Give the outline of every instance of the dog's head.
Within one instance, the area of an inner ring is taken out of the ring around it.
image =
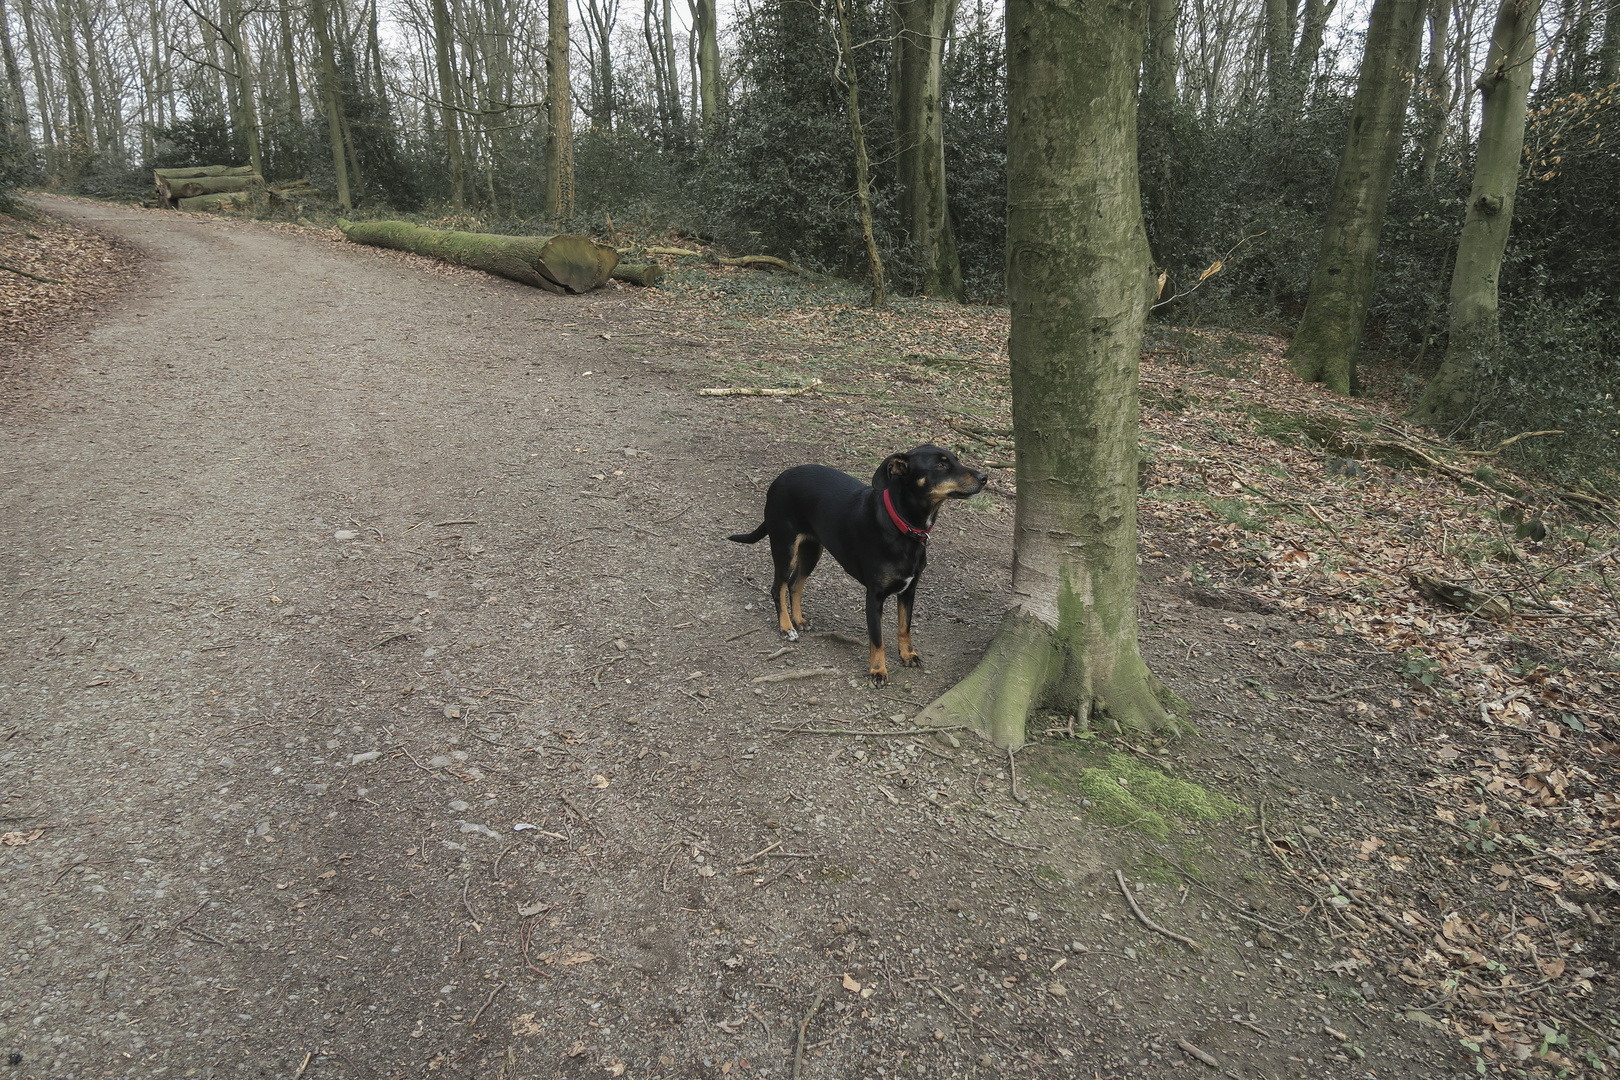
[[[879,467],[872,483],[875,488],[891,488],[898,496],[902,491],[915,492],[921,502],[937,507],[947,498],[966,498],[983,490],[988,478],[986,473],[967,468],[953,452],[935,445],[926,444],[909,451],[890,455]]]

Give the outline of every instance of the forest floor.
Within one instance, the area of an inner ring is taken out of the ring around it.
[[[1620,782],[1613,507],[1594,492],[1530,479],[1405,430],[1392,389],[1342,401],[1290,380],[1274,337],[1155,327],[1143,359],[1142,640],[1150,664],[1188,703],[1196,734],[1174,741],[1073,731],[1052,716],[1015,757],[962,736],[914,733],[908,718],[968,670],[999,623],[1008,591],[1013,497],[1002,310],[908,301],[872,314],[846,288],[685,261],[665,287],[564,298],[406,255],[343,244],[332,232],[38,197],[52,218],[0,222],[0,262],[74,285],[0,281],[3,603],[0,672],[0,1049],[17,1077],[838,1077],[1614,1075],[1619,1069]],[[722,539],[758,523],[764,488],[782,467],[814,460],[866,472],[885,454],[928,439],[994,465],[987,494],[946,509],[919,597],[916,635],[927,665],[868,688],[860,588],[831,565],[806,590],[815,632],[794,644],[776,640],[766,551]],[[698,396],[703,387],[806,387],[794,397]]]

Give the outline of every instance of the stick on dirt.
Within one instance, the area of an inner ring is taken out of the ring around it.
[[[799,1080],[802,1070],[806,1031],[809,1023],[821,1006],[824,997],[823,993],[818,992],[811,1007],[798,1027],[797,1041],[792,1074],[793,1080]]]
[[[1185,944],[1194,951],[1201,951],[1202,948],[1196,941],[1161,926],[1149,918],[1138,905],[1130,891],[1129,886],[1122,872],[1116,869],[1116,878],[1121,891],[1138,920],[1154,931]]]
[[[778,673],[755,678],[751,681],[754,685],[792,681],[828,675],[836,675],[838,672],[836,668],[827,667],[814,669],[804,669]]]
[[[10,272],[42,283],[53,284],[64,284],[64,282],[54,279],[42,277],[9,265],[0,264],[0,270],[5,270]]]
[[[1212,1055],[1195,1046],[1183,1038],[1177,1040],[1177,1046],[1206,1065],[1217,1068],[1221,1067],[1219,1061]]]
[[[507,984],[501,983],[491,990],[483,1003],[468,1023],[469,1028],[476,1026],[483,1013],[489,1008],[495,998],[501,991],[505,989]]]

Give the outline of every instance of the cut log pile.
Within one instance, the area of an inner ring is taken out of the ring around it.
[[[662,278],[662,269],[656,266],[620,266],[616,250],[579,236],[522,237],[436,230],[400,221],[362,222],[339,221],[345,237],[352,242],[405,251],[480,270],[559,294],[585,293],[604,284],[610,277],[640,285],[654,285]]]
[[[170,207],[188,211],[201,211],[245,207],[256,201],[295,202],[301,197],[310,197],[318,194],[306,178],[269,185],[251,166],[208,165],[154,170],[154,177],[160,198]]]

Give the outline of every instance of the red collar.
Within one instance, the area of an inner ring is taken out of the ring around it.
[[[902,535],[908,536],[923,544],[927,543],[931,527],[919,528],[908,523],[902,519],[893,507],[889,490],[885,487],[882,497],[883,504],[891,520]]]

